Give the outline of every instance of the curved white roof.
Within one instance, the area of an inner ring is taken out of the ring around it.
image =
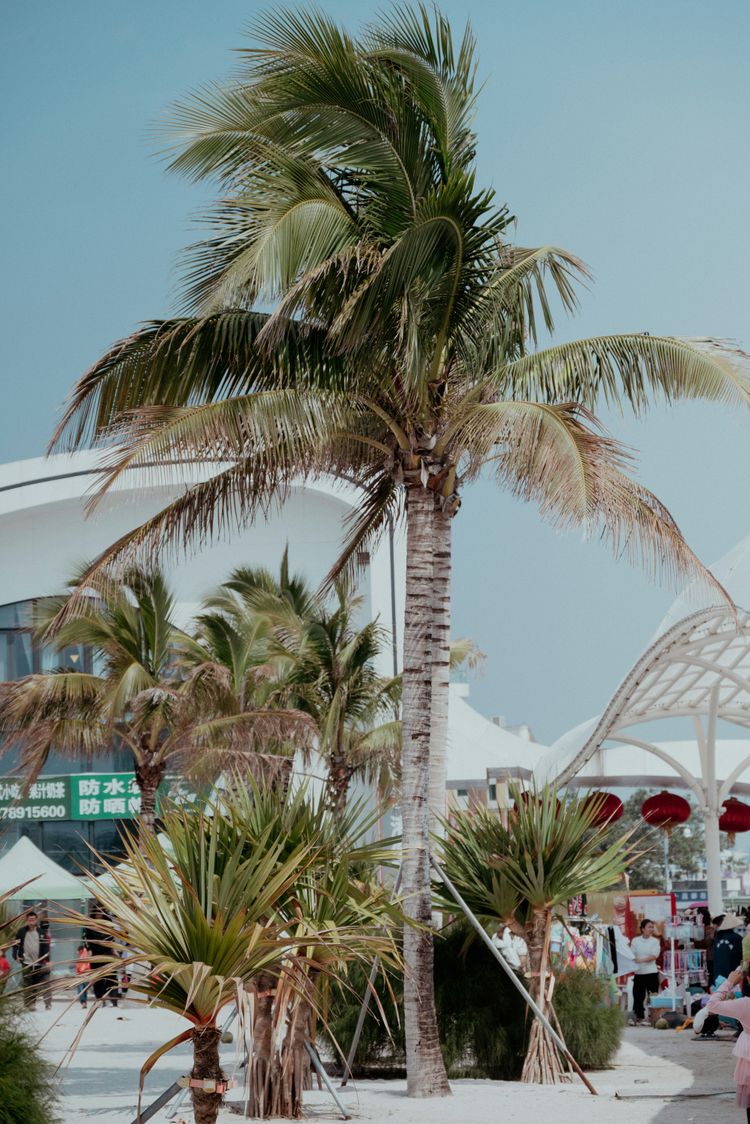
[[[129,472],[89,515],[86,506],[96,487],[102,463],[102,452],[85,451],[69,455],[58,455],[0,465],[0,605],[57,593],[80,565],[98,556],[111,543],[149,518],[188,487],[207,478],[217,467],[198,463],[176,465],[166,470]],[[313,584],[323,579],[336,557],[344,536],[344,520],[359,500],[352,485],[326,480],[292,486],[284,503],[257,517],[253,524],[220,535],[184,554],[175,550],[163,560],[176,593],[178,617],[187,621],[205,596],[236,567],[243,565],[267,566],[274,572],[288,543],[292,568],[302,570]],[[370,603],[362,610],[380,618],[385,627],[391,627],[390,561],[387,543],[372,552],[369,570]],[[397,613],[403,613],[403,582],[396,582]],[[402,536],[396,535],[397,575],[401,575]]]
[[[741,540],[709,568],[713,574],[728,592],[737,606],[750,611],[750,535]],[[675,600],[669,610],[665,615],[651,641],[653,643],[676,624],[699,609],[706,607],[706,588],[692,582]]]
[[[604,712],[559,737],[538,765],[537,776],[542,780],[570,781],[574,777],[607,779],[630,777],[620,783],[675,783],[674,772],[691,788],[704,771],[706,743],[715,747],[715,767],[723,796],[731,790],[750,791],[750,786],[738,781],[750,766],[750,742],[744,739],[716,740],[716,724],[719,719],[746,729],[750,727],[750,614],[744,610],[750,603],[750,536],[733,548],[711,568],[740,608],[735,615],[725,603],[695,608],[699,590],[694,584],[678,597],[661,623],[652,642],[616,690]],[[632,727],[674,717],[691,718],[696,732],[696,742],[654,742],[638,735]],[[629,748],[615,750],[611,743]]]
[[[525,779],[529,778],[545,750],[543,746],[523,738],[497,725],[475,710],[468,703],[469,688],[467,684],[451,683],[450,698],[447,767],[448,785],[467,787],[480,783],[487,784],[488,769],[493,776],[504,774]]]

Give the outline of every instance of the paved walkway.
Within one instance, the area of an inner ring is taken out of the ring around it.
[[[482,1124],[501,1118],[504,1124],[526,1124],[552,1120],[557,1124],[745,1124],[745,1114],[734,1107],[732,1038],[696,1042],[690,1032],[658,1031],[645,1028],[628,1028],[613,1069],[590,1074],[599,1095],[593,1098],[578,1081],[566,1086],[544,1087],[489,1081],[454,1081],[451,1099],[416,1101],[405,1097],[405,1082],[360,1081],[342,1094],[351,1117],[362,1122],[404,1124]],[[123,1007],[98,1010],[86,1027],[63,1079],[63,1124],[129,1124],[134,1119],[140,1065],[155,1048],[186,1027],[184,1021],[160,1011],[140,1009],[129,1003]],[[43,1049],[53,1061],[60,1062],[82,1025],[84,1012],[76,1008],[66,1012],[50,1030],[50,1015],[40,1011],[30,1017],[41,1034],[48,1030]],[[183,1047],[161,1059],[146,1081],[145,1106],[177,1077],[190,1069],[190,1048]],[[309,1117],[319,1124],[331,1124],[338,1119],[327,1093],[315,1091],[306,1099]],[[192,1113],[184,1108],[172,1119],[172,1124],[193,1124]],[[225,1067],[233,1068],[235,1046],[224,1046]],[[224,1111],[221,1124],[239,1119]],[[154,1124],[166,1124],[168,1117],[161,1112]],[[62,1008],[55,1003],[54,1017],[59,1018]]]

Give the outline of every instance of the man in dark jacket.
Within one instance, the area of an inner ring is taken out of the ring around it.
[[[19,929],[13,949],[13,956],[22,966],[23,994],[25,1006],[31,1009],[35,1009],[37,996],[50,971],[50,943],[48,932],[40,928],[38,914],[32,910],[26,914],[26,924]]]
[[[731,912],[714,918],[713,922],[716,928],[713,944],[713,961],[711,981],[712,986],[718,978],[727,978],[742,962],[742,934],[741,930],[744,926],[744,919]],[[704,1021],[699,1036],[704,1039],[713,1037],[720,1024],[718,1015],[709,1014]]]

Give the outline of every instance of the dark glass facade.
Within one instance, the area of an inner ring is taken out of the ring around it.
[[[112,819],[93,822],[55,821],[15,823],[6,819],[0,825],[0,851],[9,848],[21,835],[26,835],[59,865],[75,873],[92,868],[91,845],[105,855],[117,856],[122,850],[119,838],[120,829],[133,822]],[[16,680],[33,673],[61,668],[91,672],[96,670],[95,654],[88,648],[79,646],[59,651],[38,644],[33,637],[35,600],[0,606],[0,681]],[[42,775],[63,775],[96,769],[105,772],[132,772],[133,762],[128,752],[113,745],[109,751],[99,754],[93,761],[81,758],[77,760],[54,753],[50,754]],[[18,768],[18,755],[11,746],[4,749],[0,758],[0,775],[9,776]]]

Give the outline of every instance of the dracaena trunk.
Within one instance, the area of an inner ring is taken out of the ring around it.
[[[248,1111],[247,1115],[258,1119],[267,1119],[271,1108],[274,1058],[273,1057],[273,1026],[275,983],[275,977],[269,973],[263,973],[258,976],[253,1022],[253,1049],[250,1061],[250,1082]]]
[[[312,1004],[307,995],[300,992],[294,999],[289,1015],[286,1033],[278,1061],[273,1070],[269,1118],[299,1119],[303,1113],[303,1097],[305,1090],[311,1088],[310,1073],[310,1059],[305,1046],[310,1037],[312,1018]],[[308,994],[312,993],[313,983],[309,978],[306,985]]]
[[[569,1080],[565,1065],[554,1041],[547,1030],[537,1019],[533,1021],[521,1079],[525,1083],[551,1084]],[[549,1018],[553,1011],[547,1001],[548,981],[549,942],[552,917],[549,910],[539,910],[534,915],[527,934],[531,979],[530,992],[542,1011]]]
[[[406,915],[420,924],[420,929],[407,924],[404,930],[404,1006],[408,1095],[415,1097],[445,1096],[450,1092],[438,1036],[434,993],[429,818],[431,709],[432,705],[434,534],[435,504],[433,494],[414,486],[407,493],[406,611],[404,628],[403,727],[401,810],[403,825],[403,892]]]
[[[191,1077],[197,1079],[212,1079],[220,1082],[224,1076],[221,1069],[219,1053],[220,1031],[216,1026],[196,1028],[193,1033],[193,1054],[194,1060]],[[196,1124],[215,1124],[223,1099],[223,1093],[206,1091],[196,1088],[191,1088],[194,1117]]]

